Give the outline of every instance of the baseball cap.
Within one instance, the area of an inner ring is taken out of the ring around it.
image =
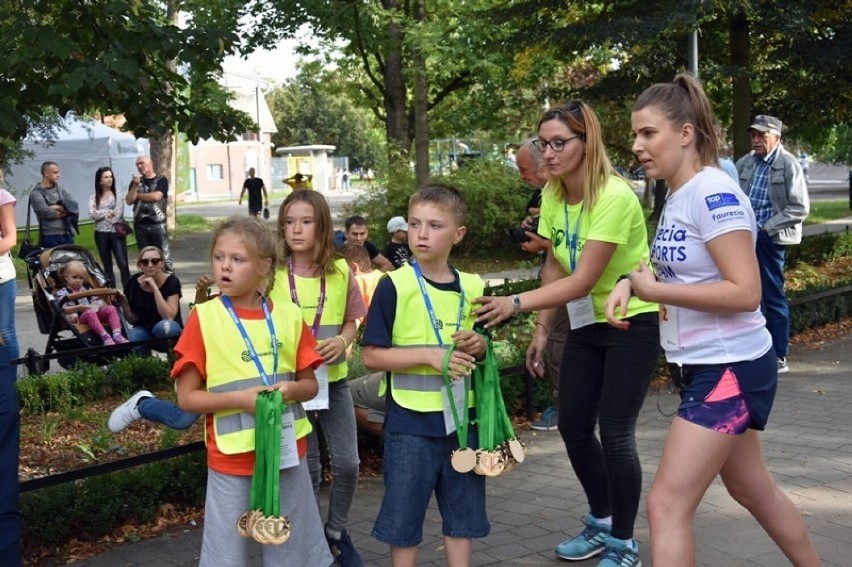
[[[772,132],[779,135],[781,134],[783,128],[783,124],[778,118],[767,115],[757,115],[754,119],[753,123],[749,128],[749,130],[757,130],[763,132]]]
[[[402,216],[395,216],[390,219],[387,224],[387,229],[389,233],[393,233],[400,230],[407,231],[407,223]]]

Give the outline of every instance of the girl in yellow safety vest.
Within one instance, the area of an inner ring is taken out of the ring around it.
[[[275,275],[275,282],[270,297],[278,303],[289,300],[300,308],[305,322],[318,342],[316,351],[325,362],[316,372],[319,389],[318,395],[304,406],[313,425],[319,425],[328,448],[333,480],[331,485],[325,535],[337,563],[343,567],[358,567],[364,564],[345,529],[358,481],[359,465],[355,412],[347,376],[346,352],[355,337],[357,320],[366,316],[366,307],[353,273],[344,259],[335,252],[333,241],[333,226],[329,207],[322,194],[314,191],[297,191],[290,194],[280,206],[278,218],[279,239],[283,242],[284,256]],[[318,435],[315,430],[308,438],[308,464],[315,492],[318,493],[322,478]]]
[[[291,425],[282,428],[279,486],[281,515],[290,519],[294,528],[286,545],[263,545],[264,565],[330,565],[334,561],[320,532],[322,523],[312,490],[306,460],[307,436],[312,428],[300,403],[313,398],[318,391],[315,370],[323,361],[315,350],[316,342],[303,321],[299,309],[287,301],[271,301],[257,290],[270,287],[278,246],[274,235],[265,224],[253,217],[233,217],[223,222],[214,233],[211,255],[214,278],[221,295],[195,307],[175,348],[177,359],[171,375],[177,382],[178,404],[183,411],[206,414],[205,440],[207,445],[208,477],[204,528],[199,565],[236,566],[248,565],[250,540],[239,536],[236,528],[239,515],[248,510],[255,457],[255,405],[259,391],[278,389],[286,406],[281,419]]]

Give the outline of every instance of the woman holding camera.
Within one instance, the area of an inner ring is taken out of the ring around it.
[[[89,200],[89,212],[91,217],[95,222],[95,243],[110,287],[118,288],[113,269],[113,256],[119,269],[122,285],[125,286],[130,278],[126,238],[117,236],[114,227],[115,223],[122,220],[124,215],[124,197],[117,193],[114,174],[110,167],[102,167],[97,169],[95,176],[95,191]]]
[[[630,323],[626,333],[607,325],[603,303],[622,274],[628,273],[650,257],[642,208],[629,183],[616,174],[606,154],[597,116],[587,104],[574,100],[549,109],[540,120],[536,146],[541,152],[550,177],[544,190],[538,233],[552,243],[541,276],[541,288],[510,297],[479,297],[478,319],[492,326],[520,312],[538,311],[535,334],[527,353],[527,367],[534,375],[543,376],[542,357],[554,309],[567,309],[571,325],[565,338],[559,385],[558,428],[564,440],[571,465],[583,487],[590,507],[582,533],[559,544],[555,551],[560,558],[579,561],[603,553],[599,566],[640,565],[633,529],[641,492],[641,469],[635,442],[635,425],[659,357],[657,305],[632,297],[625,313]],[[600,430],[600,440],[595,435],[596,424]]]

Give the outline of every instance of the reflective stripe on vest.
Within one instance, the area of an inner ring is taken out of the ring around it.
[[[388,273],[395,287],[397,299],[396,312],[392,334],[392,346],[399,348],[439,347],[413,268],[409,264]],[[423,412],[442,411],[444,401],[441,392],[443,377],[428,365],[421,365],[406,369],[402,372],[392,373],[392,393],[395,401],[401,406],[411,410]],[[427,289],[437,317],[440,332],[445,345],[452,344],[452,334],[456,332],[455,327],[460,297],[460,293],[438,290],[427,283]],[[475,321],[471,300],[483,294],[484,284],[478,275],[459,272],[460,282],[465,291],[464,317],[461,326],[462,330],[471,330]],[[470,395],[470,407],[474,407],[474,396]]]
[[[254,362],[249,355],[240,334],[220,300],[215,299],[196,306],[206,357],[206,387],[208,392],[219,393],[238,391],[263,385]],[[278,379],[282,381],[295,380],[296,348],[300,341],[303,326],[300,310],[287,301],[279,303],[273,302],[272,317],[279,344],[279,356]],[[218,448],[224,454],[235,454],[254,451],[254,415],[240,410],[224,410],[213,413],[213,424]],[[264,318],[245,319],[241,321],[266,370],[272,372],[272,352],[268,327]],[[297,439],[307,435],[313,430],[300,403],[291,403],[295,420],[294,426]],[[235,345],[240,349],[238,355]]]
[[[326,299],[316,339],[319,341],[331,338],[339,334],[343,326],[347,303],[350,270],[344,258],[334,261],[335,270],[326,276]],[[320,290],[320,277],[303,277],[294,274],[297,295],[304,320],[309,328],[314,322]],[[276,272],[274,285],[269,295],[273,302],[291,302],[290,292],[286,266],[282,266]],[[335,382],[345,378],[348,371],[345,351],[333,362],[328,365],[329,382]]]

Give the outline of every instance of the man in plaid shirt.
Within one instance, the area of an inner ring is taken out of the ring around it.
[[[757,115],[749,129],[753,151],[742,157],[736,164],[740,186],[749,197],[754,210],[758,229],[756,251],[761,274],[762,290],[761,306],[771,335],[780,373],[788,371],[787,360],[789,332],[789,309],[784,290],[784,266],[786,247],[800,242],[802,235],[802,223],[809,213],[809,201],[806,183],[799,160],[784,148],[780,141],[783,124],[778,118],[767,115]]]

